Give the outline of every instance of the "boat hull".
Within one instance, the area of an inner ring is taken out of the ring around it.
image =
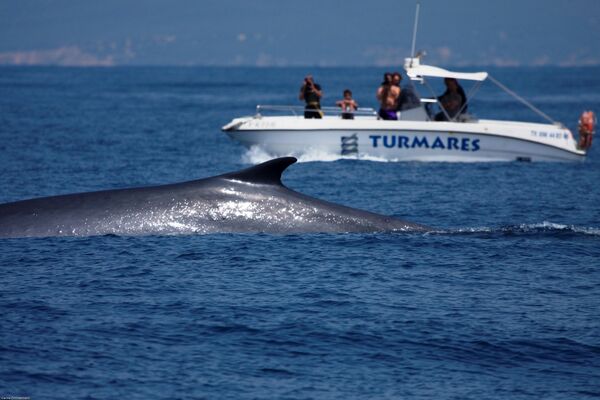
[[[296,156],[316,151],[346,157],[367,158],[372,157],[392,161],[430,161],[453,162],[512,161],[582,161],[586,153],[576,149],[574,140],[570,132],[565,128],[549,125],[524,123],[520,125],[507,126],[504,131],[493,123],[440,123],[436,122],[416,123],[391,122],[374,120],[367,125],[380,125],[376,127],[351,126],[352,121],[341,123],[347,127],[340,126],[324,129],[314,125],[324,125],[321,121],[316,122],[306,121],[314,127],[306,126],[301,129],[293,129],[274,119],[263,118],[258,121],[239,122],[232,127],[224,127],[225,133],[248,148],[257,146],[274,156],[292,155]],[[358,125],[366,125],[358,120]]]

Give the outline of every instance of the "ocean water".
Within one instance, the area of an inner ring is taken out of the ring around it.
[[[247,234],[20,239],[0,240],[0,397],[25,396],[34,399],[96,398],[341,399],[580,399],[600,397],[600,141],[584,163],[398,163],[343,159],[331,154],[306,154],[283,175],[286,186],[316,197],[437,227],[436,233],[275,235]],[[348,86],[361,106],[375,106],[374,92],[385,70],[374,68],[261,68],[0,68],[0,202],[56,194],[185,181],[240,169],[269,158],[264,152],[244,149],[220,132],[220,127],[236,116],[253,114],[255,104],[297,104],[297,91],[305,73],[312,72],[325,91],[324,104],[332,104]],[[492,68],[492,75],[575,131],[578,115],[585,109],[600,111],[600,67],[582,68]],[[536,120],[535,116],[490,86],[484,86],[469,109],[481,117]]]

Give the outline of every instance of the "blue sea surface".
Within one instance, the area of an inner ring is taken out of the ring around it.
[[[582,163],[405,163],[339,159],[309,153],[284,173],[283,181],[290,188],[319,198],[436,227],[435,233],[270,235],[242,234],[20,239],[0,239],[0,397],[25,396],[35,399],[105,398],[332,399],[583,399],[600,397],[600,141]],[[58,194],[185,181],[237,170],[266,159],[230,140],[219,128],[235,117],[253,114],[256,104],[298,104],[297,93],[304,74],[311,71],[325,91],[324,105],[332,105],[347,86],[361,105],[376,107],[374,93],[384,70],[376,68],[142,68],[4,68],[0,69],[0,202]],[[490,73],[575,132],[578,116],[585,108],[600,111],[600,67],[558,68],[493,68]],[[480,117],[538,121],[535,115],[486,83],[469,108]]]

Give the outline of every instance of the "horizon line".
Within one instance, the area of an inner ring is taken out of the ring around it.
[[[98,64],[74,64],[70,65],[49,63],[31,64],[18,64],[0,63],[0,68],[34,68],[38,67],[51,68],[100,68],[104,69],[119,68],[137,68],[141,67],[150,68],[171,68],[175,67],[188,68],[242,68],[263,69],[310,68],[328,69],[343,68],[398,68],[405,69],[402,65],[389,64],[383,65],[374,64],[350,65],[321,65],[317,64],[269,65],[241,64],[237,65],[229,64],[156,64],[152,63],[146,64],[114,64],[110,65]],[[600,67],[600,62],[595,63],[565,64],[558,63],[536,64],[496,64],[492,63],[488,64],[437,64],[442,67],[447,68],[544,68],[548,67],[553,68],[589,68]]]

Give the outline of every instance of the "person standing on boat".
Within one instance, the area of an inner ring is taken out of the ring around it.
[[[345,89],[343,93],[343,99],[336,102],[336,105],[344,110],[341,115],[342,119],[354,119],[354,111],[356,111],[358,107],[358,103],[352,98],[352,93],[349,89]]]
[[[400,88],[400,84],[402,80],[402,75],[398,72],[397,71],[392,73],[392,85],[396,86],[396,87]]]
[[[389,73],[384,73],[384,80],[378,89],[376,95],[377,99],[380,103],[380,109],[378,114],[381,119],[388,120],[397,120],[397,115],[396,111],[397,105],[397,101],[401,91],[399,86],[395,86],[393,83],[393,75]]]
[[[313,118],[321,119],[323,115],[321,109],[320,100],[322,96],[322,90],[320,85],[314,82],[312,75],[307,75],[304,79],[304,81],[299,94],[299,99],[306,102],[304,117],[308,119]]]
[[[446,91],[440,96],[437,99],[443,109],[442,111],[435,115],[435,121],[447,121],[449,117],[452,120],[460,114],[464,113],[468,110],[466,105],[467,101],[466,95],[463,89],[455,78],[445,78],[444,82],[446,86]]]

